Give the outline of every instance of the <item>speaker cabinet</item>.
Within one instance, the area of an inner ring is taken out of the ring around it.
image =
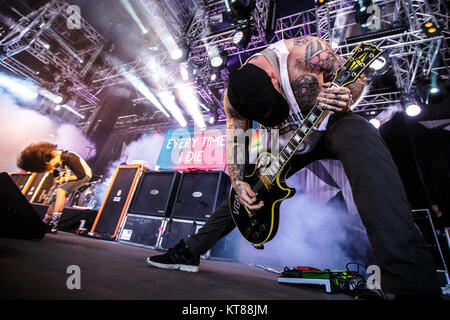
[[[142,166],[134,165],[128,166],[119,166],[116,170],[106,195],[95,220],[90,233],[108,239],[115,239],[118,233],[120,226],[129,206],[132,197],[137,185],[140,176],[144,169]]]
[[[438,237],[437,230],[435,229],[433,221],[428,209],[419,209],[415,210],[412,210],[413,219],[415,223],[419,229],[427,246],[432,254],[435,265],[437,269],[438,276],[438,280],[441,286],[445,286],[449,284],[449,279],[448,268],[447,264],[450,259],[448,255],[449,251],[445,250],[445,243],[442,238]]]
[[[30,202],[34,202],[34,201],[42,188],[45,181],[47,180],[48,176],[53,177],[53,175],[48,172],[44,172],[42,173],[36,173],[27,190],[25,194],[26,199]],[[50,188],[52,184],[53,186],[53,179],[52,177],[51,182]]]
[[[240,242],[241,236],[236,227],[234,230],[227,235],[216,242],[216,243],[210,251],[209,259],[214,260],[221,260],[237,262],[239,259]]]
[[[231,183],[229,176],[222,171],[195,171],[193,172],[183,173],[179,186],[173,210],[171,216],[172,218],[193,220],[196,221],[206,221],[219,204],[226,200],[229,194]]]
[[[30,200],[30,202],[34,203],[43,204],[49,204],[51,195],[56,187],[53,174],[50,172],[48,172],[44,174],[44,175],[41,179],[39,184],[33,195],[33,196]]]
[[[167,250],[174,247],[182,239],[186,239],[195,234],[204,226],[205,222],[195,222],[191,220],[175,219],[166,219],[161,225],[160,239],[157,248],[160,249]],[[239,261],[240,233],[235,229],[227,235],[219,240],[212,248],[201,256],[202,259],[206,259],[230,261]]]
[[[19,188],[7,173],[0,173],[0,237],[7,237],[23,239],[41,239],[45,236],[46,230],[46,226],[30,204],[24,196]]]
[[[173,206],[181,175],[178,171],[170,171],[152,172],[148,171],[143,173],[131,202],[128,213],[134,214],[165,217],[169,216]]]
[[[167,219],[160,217],[152,217],[143,215],[127,214],[118,237],[118,241],[122,243],[153,248],[154,249],[158,247],[161,233],[164,229],[165,225]]]
[[[33,180],[36,175],[36,173],[26,172],[28,173],[11,173],[10,175],[13,181],[17,186],[22,193],[22,194],[26,194],[27,191]]]
[[[194,234],[204,225],[204,222],[195,222],[190,220],[176,219],[166,219],[168,220],[164,226],[163,231],[161,234],[160,248],[167,250],[174,247],[181,239],[185,239]]]

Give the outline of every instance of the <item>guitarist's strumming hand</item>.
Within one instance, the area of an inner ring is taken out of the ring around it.
[[[257,210],[263,207],[264,205],[263,201],[255,202],[257,201],[256,194],[251,188],[251,186],[247,183],[243,181],[237,180],[235,180],[234,187],[235,192],[238,194],[240,202],[246,207],[251,210]]]

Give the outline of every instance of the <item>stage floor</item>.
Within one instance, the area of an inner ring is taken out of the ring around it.
[[[200,273],[191,273],[169,270],[162,270],[146,265],[144,258],[159,253],[155,250],[80,236],[70,233],[60,232],[55,235],[49,234],[42,240],[34,241],[0,238],[0,282],[2,287],[0,299],[83,299],[183,300],[353,300],[350,296],[339,294],[327,294],[324,287],[305,287],[298,285],[278,284],[277,274],[250,265],[214,260],[201,260]],[[72,265],[79,266],[81,273],[80,281],[81,289],[68,290],[67,283],[72,274],[67,272],[67,268]]]

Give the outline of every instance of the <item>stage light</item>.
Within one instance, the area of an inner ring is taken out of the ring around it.
[[[204,103],[199,102],[200,106],[206,111],[208,112],[211,110],[203,104]]]
[[[226,65],[227,57],[226,55],[222,53],[215,56],[211,57],[211,61],[210,62],[212,67],[220,69]]]
[[[379,128],[381,124],[379,120],[375,118],[372,119],[368,121],[374,126],[374,127],[378,129]]]
[[[84,115],[80,114],[79,112],[68,105],[66,104],[60,104],[62,105],[57,105],[55,108],[56,111],[61,110],[59,109],[63,108],[74,114],[83,119],[85,118]]]
[[[224,0],[225,8],[226,6],[226,11],[229,12],[231,11],[231,8],[229,4],[229,0]]]
[[[176,61],[177,62],[182,62],[186,60],[188,55],[188,50],[186,46],[184,45],[176,46],[178,45],[172,45],[170,49],[169,50],[172,60]]]
[[[185,81],[189,79],[189,75],[187,67],[187,64],[186,63],[182,63],[180,66],[180,73],[182,77],[183,80]]]
[[[380,56],[371,63],[373,64],[370,64],[370,68],[372,68],[376,71],[382,69],[386,64],[386,59],[384,57]]]
[[[165,109],[160,102],[153,93],[151,89],[143,82],[135,72],[125,72],[124,76],[135,88],[138,91],[146,98],[156,107],[168,118],[169,118],[169,114]]]
[[[431,21],[428,21],[423,24],[422,25],[422,29],[426,35],[431,37],[434,36],[439,35],[441,30],[440,29],[435,23]]]
[[[209,112],[208,115],[209,115],[208,120],[209,124],[212,125],[218,121],[218,115],[216,111],[211,111],[213,112]]]
[[[218,78],[216,73],[212,73],[214,74],[211,74],[210,79],[213,83]]]
[[[200,110],[199,106],[199,102],[196,96],[192,87],[184,85],[182,85],[177,88],[178,96],[184,106],[193,119],[195,124],[201,129],[206,127],[203,116]]]
[[[416,103],[411,103],[406,106],[405,111],[407,115],[412,117],[416,116],[421,113],[421,109],[419,105]]]
[[[37,87],[33,84],[25,80],[24,80],[9,76],[5,74],[0,74],[0,87],[2,87],[17,98],[17,99],[21,100],[25,102],[29,102],[33,101],[38,98],[39,95]]]
[[[182,54],[182,51],[178,48],[174,50],[171,53],[171,57],[173,60],[177,60],[177,59],[181,58]]]
[[[383,75],[391,69],[392,63],[391,65],[391,60],[388,52],[385,52],[384,55],[380,56],[376,59],[370,64],[369,68],[373,69],[373,72],[375,76],[379,76]]]
[[[145,34],[149,33],[148,32],[147,28],[145,28],[145,27],[138,15],[134,9],[131,3],[127,0],[120,0],[121,3],[124,7],[128,13],[133,19],[139,27],[140,28],[142,33]]]
[[[165,91],[166,92],[161,92],[157,95],[161,100],[161,101],[164,105],[178,122],[182,127],[186,127],[187,123],[181,111],[176,102],[175,98],[172,93]]]
[[[316,6],[320,7],[321,6],[325,5],[329,0],[316,0]]]
[[[236,47],[243,49],[245,49],[248,45],[251,39],[251,32],[250,27],[246,26],[238,29],[237,30],[233,36],[233,42]]]
[[[44,97],[48,99],[56,104],[60,104],[63,102],[63,98],[61,95],[57,95],[47,90],[47,89],[42,88],[39,90],[39,94]]]
[[[431,87],[430,89],[430,93],[435,94],[439,92],[439,88],[435,87]]]

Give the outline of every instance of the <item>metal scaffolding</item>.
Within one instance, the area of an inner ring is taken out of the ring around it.
[[[77,20],[80,24],[77,26],[78,38],[85,40],[82,47],[76,48],[72,45],[71,32],[68,28],[68,21],[73,18],[73,11],[68,3],[58,0],[54,0],[19,20],[2,40],[0,44],[2,51],[0,55],[0,66],[12,72],[25,77],[52,91],[57,91],[64,82],[68,81],[72,84],[68,90],[90,104],[97,104],[99,100],[82,81],[86,66],[91,64],[103,47],[105,40],[85,19],[78,15]],[[26,53],[38,60],[42,65],[51,67],[51,70],[56,70],[53,81],[47,81],[42,78],[42,70],[36,70],[34,66],[27,63],[18,58],[20,53]]]
[[[402,97],[411,93],[416,86],[419,79],[437,74],[448,80],[450,60],[448,46],[450,35],[448,10],[444,0],[384,0],[375,2],[382,12],[380,19],[383,27],[380,32],[363,30],[355,21],[354,0],[331,0],[324,5],[276,19],[275,30],[269,35],[264,34],[270,5],[270,0],[256,0],[256,8],[249,19],[253,32],[250,43],[245,49],[236,47],[232,40],[237,25],[212,32],[209,23],[211,17],[227,11],[223,1],[215,0],[200,1],[190,0],[190,5],[178,0],[139,0],[145,10],[161,17],[158,21],[170,30],[175,39],[184,41],[189,48],[187,67],[192,63],[198,67],[198,74],[185,81],[208,106],[219,111],[219,121],[225,119],[221,98],[227,79],[227,71],[222,72],[219,81],[212,82],[207,79],[211,72],[209,49],[214,48],[225,53],[230,57],[237,56],[241,65],[248,55],[259,51],[279,40],[308,35],[318,36],[329,41],[336,52],[343,56],[348,56],[360,41],[348,41],[362,36],[363,41],[375,44],[384,50],[390,58],[397,86],[389,92],[376,93],[370,92],[360,100],[355,110],[360,112],[384,109],[395,103],[401,103]],[[149,61],[156,60],[165,71],[164,90],[171,90],[180,76],[180,64],[172,60],[167,52],[146,57],[142,56],[130,63],[115,65],[102,69],[95,74],[89,88],[80,81],[80,60],[92,56],[102,48],[105,40],[82,18],[83,34],[89,41],[90,45],[82,50],[62,47],[64,59],[45,47],[45,41],[50,33],[43,33],[40,27],[43,23],[57,35],[64,39],[64,29],[61,23],[66,18],[67,3],[55,0],[33,13],[15,26],[13,30],[18,36],[5,38],[0,44],[6,52],[0,62],[2,66],[37,81],[36,73],[30,67],[14,59],[16,53],[25,50],[43,62],[56,65],[64,78],[70,79],[74,85],[71,90],[87,102],[79,108],[89,114],[95,112],[98,101],[97,95],[106,87],[127,82],[126,75],[131,72],[144,79],[151,79],[153,71],[148,66]],[[118,128],[125,122],[144,123],[145,119],[156,122],[152,124],[145,123],[145,127],[158,126],[158,121],[169,122],[158,116],[158,110],[152,114],[143,116],[132,116],[119,120]],[[426,36],[421,25],[426,21],[432,21],[441,25],[441,33],[433,37]],[[398,21],[404,21],[405,29],[394,33],[384,32]],[[146,98],[138,97],[137,102],[143,102]],[[80,125],[87,124],[90,120],[84,120]]]

